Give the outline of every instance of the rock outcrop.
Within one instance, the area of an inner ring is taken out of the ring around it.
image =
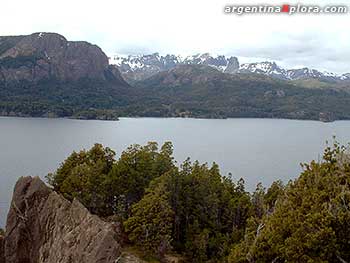
[[[3,261],[7,263],[66,263],[70,262],[79,263],[107,263],[114,262],[120,256],[121,248],[113,224],[105,222],[96,216],[89,213],[87,209],[77,200],[70,202],[49,188],[37,177],[23,177],[16,184],[10,209],[7,220],[5,237],[3,243]]]
[[[25,36],[0,36],[0,115],[8,116],[35,117],[61,117],[116,120],[119,114],[117,108],[128,103],[131,99],[135,97],[135,93],[122,77],[117,67],[109,64],[107,55],[97,46],[83,41],[69,41],[61,35],[54,33],[36,33]]]
[[[45,79],[56,79],[62,81],[76,81],[83,78],[106,80],[106,74],[110,74],[112,68],[108,62],[108,58],[102,50],[98,46],[82,41],[68,41],[61,35],[54,33],[35,33],[27,36],[0,37],[0,81],[7,82],[16,82],[25,80],[31,82],[36,82]]]

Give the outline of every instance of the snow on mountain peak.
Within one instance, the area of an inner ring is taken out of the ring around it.
[[[350,80],[350,73],[341,75],[329,72],[321,72],[317,70],[308,68],[290,69],[285,69],[279,66],[274,61],[267,61],[251,63],[245,63],[240,65],[238,59],[235,57],[226,57],[222,55],[212,55],[209,53],[199,53],[194,55],[186,56],[168,54],[164,56],[157,53],[145,55],[130,55],[126,56],[118,55],[113,56],[109,59],[109,63],[118,66],[123,76],[127,78],[131,77],[137,80],[143,79],[162,71],[170,69],[182,64],[201,65],[206,65],[226,73],[253,73],[266,75],[274,78],[288,80],[294,80],[312,78],[316,78],[333,81],[339,81]],[[131,76],[126,75],[131,74]]]
[[[280,67],[274,62],[264,61],[265,62],[251,63],[246,63],[241,65],[239,69],[239,72],[244,73],[254,73],[268,75],[274,76],[279,78],[283,78],[286,74],[286,70],[285,70]]]

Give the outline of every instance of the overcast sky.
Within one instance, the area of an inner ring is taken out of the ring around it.
[[[139,54],[155,52],[177,54],[192,54],[205,52],[227,55],[238,56],[242,62],[273,60],[285,67],[296,68],[304,66],[341,73],[350,72],[350,14],[342,15],[308,15],[302,14],[290,16],[285,15],[225,15],[223,11],[226,4],[251,4],[262,3],[266,4],[299,3],[307,4],[314,3],[321,5],[334,4],[343,4],[350,5],[350,1],[344,0],[337,1],[320,0],[316,1],[302,0],[298,1],[292,0],[281,1],[277,0],[267,0],[263,1],[251,0],[174,0],[92,0],[1,0],[0,35],[8,35],[29,34],[35,32],[56,32],[62,34],[69,40],[85,40],[98,45],[109,55],[116,54]]]

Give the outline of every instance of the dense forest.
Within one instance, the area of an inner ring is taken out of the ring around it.
[[[325,83],[317,82],[316,87],[306,87],[305,83],[279,80],[256,74],[231,74],[223,73],[209,66],[189,65],[183,65],[168,71],[162,72],[142,81],[135,83],[133,88],[107,70],[104,73],[104,79],[95,79],[83,78],[75,80],[63,81],[54,77],[37,81],[20,80],[15,82],[4,82],[0,80],[0,116],[40,117],[65,117],[81,119],[91,119],[116,120],[120,117],[183,117],[206,118],[234,118],[238,117],[304,119],[327,121],[350,119],[350,95],[348,87],[339,87]],[[14,59],[7,58],[0,61],[0,68],[4,70],[28,67],[39,67],[40,56],[34,56],[27,57],[21,57]]]
[[[121,153],[120,158],[116,159],[116,152],[97,143],[91,149],[72,153],[55,172],[46,176],[50,185],[69,200],[78,199],[93,213],[108,221],[119,222],[125,237],[125,244],[134,247],[147,255],[162,261],[167,254],[175,253],[181,256],[183,262],[227,262],[231,263],[256,262],[350,262],[350,187],[350,158],[345,147],[335,143],[325,149],[322,161],[303,164],[303,171],[299,178],[284,185],[281,181],[273,182],[268,189],[258,182],[255,192],[247,193],[243,179],[235,181],[229,176],[222,176],[217,164],[208,165],[187,159],[179,166],[173,158],[173,146],[169,141],[159,148],[156,142],[151,142],[145,146],[133,145]]]
[[[329,85],[314,87],[305,87],[302,83],[279,80],[257,74],[226,74],[208,66],[188,65],[183,65],[168,71],[162,72],[134,85],[144,94],[143,104],[152,101],[147,107],[139,107],[134,114],[169,116],[180,116],[214,118],[234,118],[239,117],[305,119],[328,121],[339,119],[348,119],[350,96],[347,88],[336,88]],[[127,107],[132,112],[133,108]]]
[[[73,82],[62,82],[58,80],[42,80],[37,83],[31,83],[26,81],[10,84],[0,83],[0,114],[4,116],[39,117],[70,117],[80,119],[97,119],[116,120],[120,115],[120,111],[115,110],[130,102],[130,98],[125,98],[125,93],[132,97],[132,91],[127,91],[123,88],[116,89],[112,84],[105,81],[91,80],[87,79]]]

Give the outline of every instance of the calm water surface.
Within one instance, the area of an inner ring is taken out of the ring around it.
[[[248,190],[253,190],[257,182],[261,182],[267,187],[273,180],[280,179],[286,181],[296,177],[300,172],[299,163],[319,158],[325,145],[326,140],[331,140],[334,134],[341,143],[350,142],[350,121],[340,121],[332,123],[325,123],[310,121],[276,120],[264,119],[237,119],[217,120],[199,119],[123,118],[119,122],[99,121],[88,121],[60,119],[4,118],[0,118],[0,227],[4,227],[6,215],[15,182],[20,176],[33,175],[38,175],[43,178],[47,173],[55,170],[58,166],[72,151],[91,147],[96,141],[116,150],[118,154],[129,145],[135,143],[144,144],[150,141],[156,141],[160,144],[166,141],[172,141],[174,145],[174,154],[177,161],[181,162],[188,157],[203,162],[218,162],[223,174],[232,173],[235,179],[244,178],[246,182]]]

